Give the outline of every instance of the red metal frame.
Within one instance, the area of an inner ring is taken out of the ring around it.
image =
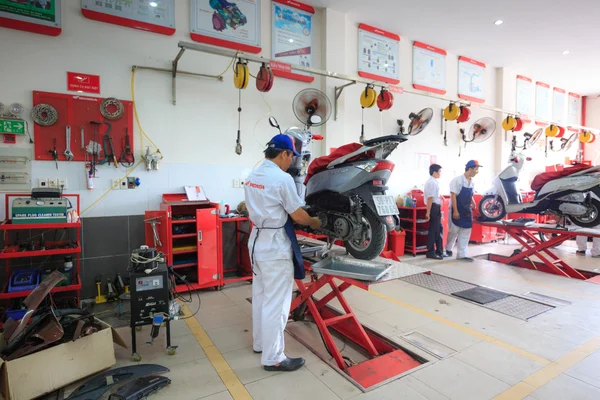
[[[514,253],[510,256],[506,256],[494,254],[488,254],[488,260],[515,266],[582,280],[587,280],[593,278],[598,275],[587,271],[578,270],[574,268],[555,254],[551,249],[561,244],[566,241],[581,235],[595,237],[600,237],[600,232],[594,233],[571,231],[560,229],[531,226],[527,227],[501,224],[490,222],[479,222],[481,225],[494,227],[505,232],[519,242],[526,250]],[[537,233],[547,233],[555,236],[544,242],[537,237]],[[541,262],[530,260],[531,255],[539,258]]]
[[[240,218],[218,218],[218,250],[219,272],[221,279],[220,286],[241,281],[249,281],[253,279],[252,268],[250,262],[250,258],[248,248],[242,245],[241,238],[243,234],[249,235],[252,225],[249,218],[242,217]],[[235,223],[236,227],[236,234],[235,232],[237,251],[237,266],[226,270],[223,261],[223,223]],[[236,272],[239,276],[232,278],[225,278],[225,272]],[[248,222],[250,226],[248,232],[242,231],[241,226],[243,222]]]
[[[312,316],[325,342],[339,369],[345,373],[354,381],[366,389],[382,383],[422,364],[404,351],[367,329],[361,324],[342,292],[353,286],[369,291],[369,284],[361,281],[343,277],[336,277],[329,275],[322,275],[318,278],[311,274],[311,281],[307,283],[301,280],[295,281],[300,293],[292,302],[290,312],[292,313],[305,302],[308,308],[307,312]],[[365,350],[371,358],[358,364],[348,367],[345,362],[328,327],[333,329]],[[332,310],[327,304],[334,299],[338,299],[345,313],[339,313]],[[317,291],[328,286],[332,289],[329,293],[317,300],[312,297]],[[311,270],[310,263],[305,261],[306,270]],[[342,283],[337,284],[334,279]]]
[[[412,223],[408,229],[403,226],[402,228],[406,233],[406,238],[411,238],[412,241],[406,240],[405,245],[405,252],[411,253],[414,257],[415,255],[428,252],[426,248],[422,249],[417,249],[417,238],[425,238],[424,239],[425,246],[427,242],[427,235],[417,235],[417,225],[422,225],[426,223],[417,223],[418,215],[420,211],[424,219],[427,208],[425,207],[398,207],[400,211],[400,220]],[[405,218],[403,215],[403,210],[405,214],[407,212],[411,215]],[[420,240],[423,242],[423,239]]]
[[[6,293],[8,286],[8,281],[11,275],[11,269],[10,260],[19,258],[38,257],[58,255],[76,254],[74,279],[77,283],[72,285],[56,287],[50,293],[55,293],[75,291],[78,302],[80,298],[80,292],[82,285],[80,276],[81,272],[81,242],[77,239],[77,249],[71,249],[46,250],[26,251],[20,252],[13,246],[6,246],[0,253],[0,260],[5,260],[5,270],[6,282],[3,286],[0,295],[0,300],[23,298],[29,295],[31,291],[26,291]],[[72,228],[77,230],[77,238],[81,239],[81,222],[73,223],[55,223],[33,224],[12,224],[10,209],[12,203],[11,198],[24,197],[30,197],[30,193],[13,193],[9,194],[5,194],[5,210],[6,220],[0,223],[0,231],[4,231],[4,242],[9,243],[9,231],[38,229],[43,230]],[[72,198],[76,199],[76,210],[80,212],[80,195],[76,194],[63,194],[63,197]]]

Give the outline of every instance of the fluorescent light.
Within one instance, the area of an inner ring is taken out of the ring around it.
[[[566,55],[570,54],[570,51],[568,50],[566,50],[562,52],[562,55]]]
[[[154,1],[152,1],[148,4],[152,7],[157,7],[158,5],[158,3]]]
[[[497,20],[493,23],[496,25],[500,25],[503,24],[503,20]]]

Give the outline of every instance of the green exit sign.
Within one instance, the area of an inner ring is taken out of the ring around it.
[[[25,134],[25,125],[24,121],[20,120],[0,120],[0,134]]]

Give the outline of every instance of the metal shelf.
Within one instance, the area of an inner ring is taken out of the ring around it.
[[[7,230],[23,230],[46,229],[53,229],[76,228],[82,228],[81,222],[73,223],[60,223],[38,224],[13,224],[11,220],[5,220],[0,226],[0,231]]]
[[[195,233],[191,233],[189,234],[182,234],[172,235],[172,238],[175,239],[190,238],[195,237],[198,235]]]
[[[33,290],[17,292],[7,293],[5,292],[8,287],[4,287],[2,293],[0,293],[0,300],[18,298],[24,298],[28,296]],[[66,286],[56,287],[52,289],[50,293],[57,293],[73,291],[78,291],[81,289],[82,285],[79,277],[77,277],[77,284],[70,285]]]
[[[6,251],[17,247],[15,246],[11,246],[0,252],[0,259],[11,259],[31,257],[38,257],[54,255],[59,255],[74,254],[81,253],[81,245],[79,241],[76,241],[77,247],[75,248],[58,249],[50,250],[21,251]],[[55,244],[57,243],[48,242],[49,245]]]

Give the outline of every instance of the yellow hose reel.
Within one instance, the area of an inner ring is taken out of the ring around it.
[[[502,127],[504,131],[511,131],[515,129],[516,126],[517,128],[517,119],[512,116],[507,116],[504,120],[503,118]]]
[[[579,139],[581,143],[587,144],[592,143],[595,141],[595,135],[592,133],[588,131],[584,131],[579,135]]]
[[[363,92],[362,92],[360,100],[360,103],[363,108],[370,108],[374,106],[376,102],[377,98],[377,96],[376,92],[371,86],[367,86]]]
[[[454,121],[458,119],[460,117],[461,111],[459,106],[453,103],[451,103],[446,107],[443,112],[444,119],[447,121]]]
[[[559,127],[555,125],[549,125],[545,130],[545,135],[548,137],[555,137],[559,135],[560,131]]]
[[[248,65],[240,60],[236,62],[234,69],[234,84],[237,89],[244,89],[248,86],[249,80],[249,72]]]

